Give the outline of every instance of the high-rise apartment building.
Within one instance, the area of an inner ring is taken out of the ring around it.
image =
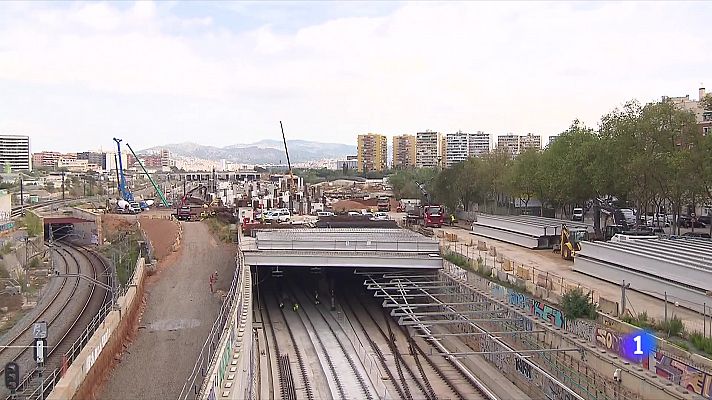
[[[504,149],[513,156],[516,156],[528,148],[541,149],[541,136],[530,133],[521,136],[510,133],[506,135],[499,135],[497,142],[497,149]]]
[[[421,168],[434,168],[442,166],[443,156],[443,142],[441,133],[428,130],[424,132],[418,132],[416,135],[416,167]]]
[[[374,171],[382,171],[386,169],[387,157],[387,140],[386,136],[377,134],[370,133],[363,135],[358,135],[358,141],[357,168],[358,172],[362,173]]]
[[[550,135],[548,141],[547,147],[551,145],[553,143],[559,138],[559,135]]]
[[[519,146],[520,142],[519,140],[519,136],[511,133],[504,135],[498,135],[497,144],[497,149],[504,149],[510,154],[514,155],[519,154]]]
[[[541,149],[541,135],[535,135],[531,133],[519,137],[519,151],[522,152],[526,149],[533,148],[539,150]]]
[[[29,136],[17,135],[0,135],[0,168],[8,168],[12,171],[28,170],[32,170],[30,147],[30,141]]]
[[[161,161],[161,167],[166,168],[171,166],[170,151],[167,149],[162,149],[160,153]]]
[[[416,163],[416,137],[413,135],[406,135],[394,136],[393,139],[393,161],[392,165],[394,169],[402,169],[414,167]]]
[[[458,163],[466,160],[470,157],[477,156],[488,153],[490,145],[490,135],[480,131],[476,133],[466,133],[458,130],[458,132],[446,135],[446,146],[443,159],[446,167],[448,168]]]

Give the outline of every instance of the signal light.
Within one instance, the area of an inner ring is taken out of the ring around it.
[[[12,391],[16,389],[19,385],[20,379],[20,373],[18,364],[14,362],[10,362],[6,364],[4,373],[5,377],[5,384],[8,389]]]

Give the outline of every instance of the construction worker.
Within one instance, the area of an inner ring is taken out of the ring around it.
[[[214,273],[210,275],[209,280],[209,284],[211,293],[214,293],[214,286],[216,282],[217,278],[216,279],[215,273]]]
[[[455,222],[455,218],[454,214],[450,214],[450,226],[453,226]]]
[[[318,305],[320,304],[319,297],[319,295],[318,290],[315,290],[315,304]]]
[[[295,302],[293,305],[293,310],[294,312],[298,311],[299,307],[298,303]]]

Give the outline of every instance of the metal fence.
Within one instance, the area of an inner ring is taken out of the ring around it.
[[[477,268],[479,263],[484,266],[493,268],[494,270],[513,275],[520,280],[523,286],[526,282],[531,282],[536,286],[547,290],[551,293],[562,296],[568,291],[572,289],[579,288],[590,295],[594,303],[600,303],[600,294],[596,290],[585,285],[575,280],[561,276],[549,271],[542,270],[533,266],[517,262],[498,255],[492,255],[489,251],[479,249],[475,246],[457,242],[449,242],[444,238],[440,238],[441,249],[444,253],[451,252],[464,256],[473,268]]]

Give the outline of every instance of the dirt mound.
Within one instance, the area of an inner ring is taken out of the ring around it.
[[[358,201],[348,200],[341,200],[336,202],[332,205],[332,209],[336,212],[353,211],[358,211],[370,208],[370,207]]]
[[[153,249],[155,258],[161,260],[172,252],[172,247],[178,235],[178,224],[174,221],[167,219],[155,219],[144,217],[140,218],[141,228],[145,231],[146,235],[151,242]]]
[[[131,231],[135,229],[135,217],[109,214],[102,215],[102,227],[105,237],[111,237],[119,233]]]

